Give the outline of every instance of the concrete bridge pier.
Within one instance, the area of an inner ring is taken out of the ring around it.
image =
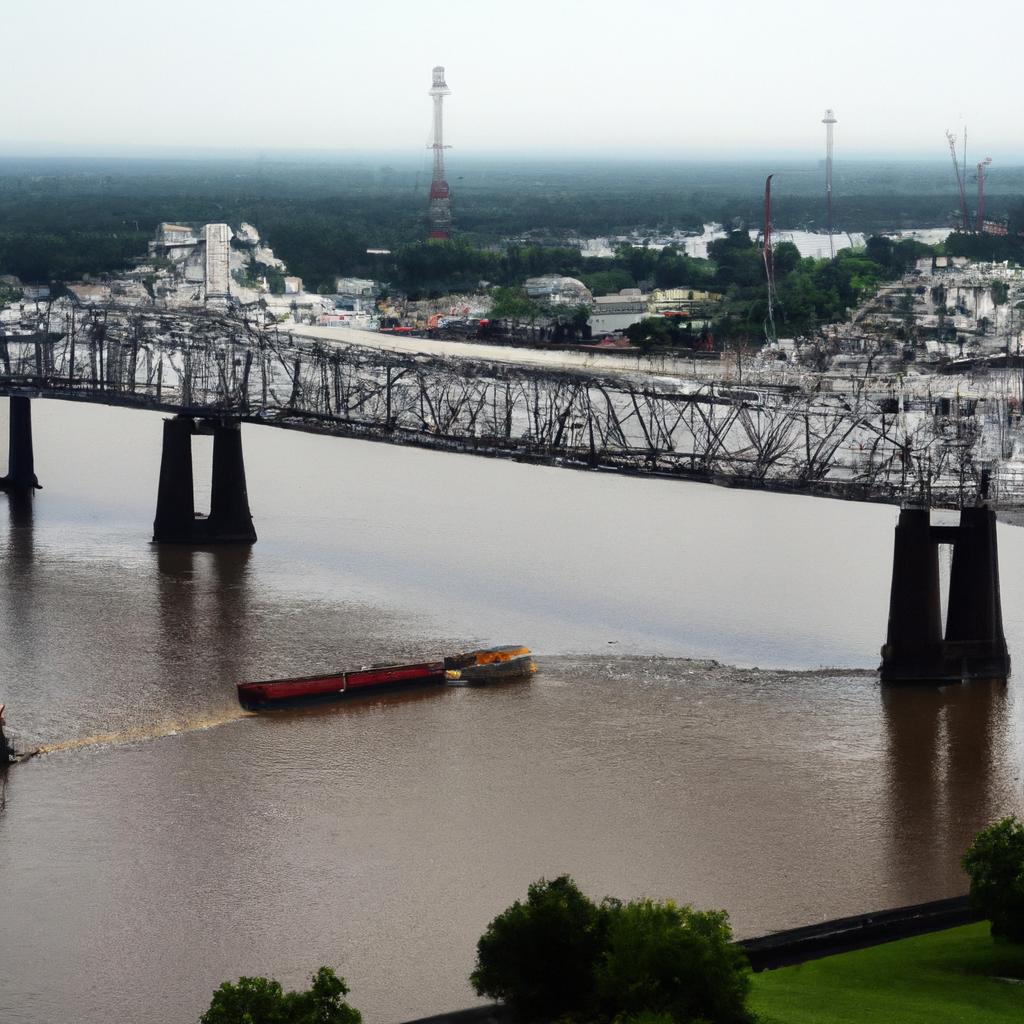
[[[27,492],[41,487],[34,471],[34,461],[30,399],[22,396],[10,396],[9,401],[10,408],[9,419],[9,445],[8,474],[0,479],[0,489],[13,492]]]
[[[211,500],[210,516],[206,522],[208,535],[213,543],[254,543],[257,539],[253,525],[248,501],[240,425],[237,420],[212,424],[213,445]]]
[[[881,677],[882,683],[948,683],[978,679],[1006,680],[1011,668],[1003,629],[1000,595],[995,513],[989,508],[963,508],[958,527],[931,526],[928,508],[902,508],[896,529],[887,638],[882,650]],[[942,633],[937,553],[939,544],[953,545],[946,628]]]
[[[162,454],[153,540],[157,543],[189,544],[198,546],[234,543],[251,544],[257,540],[249,508],[239,423],[235,421],[203,421],[199,423],[192,417],[178,416],[164,421]],[[196,433],[213,435],[213,456],[210,513],[208,517],[195,514],[192,453],[192,438]]]
[[[1005,678],[1009,675],[1010,663],[1002,622],[995,512],[986,508],[966,508],[961,511],[961,519],[953,550],[945,640],[947,659],[954,670],[959,666],[964,677]]]
[[[937,546],[931,540],[929,510],[922,508],[901,508],[895,535],[887,637],[882,650],[882,682],[906,681],[919,675],[925,679],[936,676],[941,670],[942,644],[941,611]]]

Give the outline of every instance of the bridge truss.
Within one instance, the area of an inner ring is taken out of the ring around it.
[[[669,475],[712,482],[879,501],[924,500],[935,506],[960,507],[986,494],[1002,504],[1024,504],[1024,480],[1000,469],[1010,441],[1002,427],[1012,418],[1001,398],[933,402],[872,392],[864,382],[851,381],[843,391],[817,392],[802,387],[714,383],[637,374],[564,371],[389,351],[378,347],[302,339],[231,311],[180,311],[111,306],[83,309],[59,302],[26,311],[0,334],[0,393],[125,405],[210,419],[221,418],[574,467]]]

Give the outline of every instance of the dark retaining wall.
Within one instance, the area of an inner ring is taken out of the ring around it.
[[[818,924],[777,932],[761,937],[742,940],[736,943],[746,950],[754,971],[772,969],[926,933],[946,929],[980,920],[980,916],[971,909],[966,895],[932,902],[828,921]]]
[[[755,972],[802,963],[806,961],[970,923],[982,919],[970,907],[967,895],[920,904],[838,919],[773,933],[760,937],[740,940],[736,943],[746,951]],[[405,1024],[508,1024],[510,1017],[503,1004],[489,1004],[410,1021]]]

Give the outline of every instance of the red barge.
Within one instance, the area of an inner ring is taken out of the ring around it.
[[[526,678],[536,670],[527,648],[520,646],[508,646],[460,654],[437,661],[397,665],[375,666],[352,671],[285,679],[238,683],[237,690],[239,703],[247,710],[256,711],[320,701],[333,701],[348,697],[400,688],[425,688],[460,679],[472,685],[487,681],[488,675],[495,679]]]
[[[402,687],[417,687],[443,684],[447,680],[444,661],[402,665],[382,666],[334,674],[236,684],[240,705],[249,711],[307,701],[340,699],[346,696]]]

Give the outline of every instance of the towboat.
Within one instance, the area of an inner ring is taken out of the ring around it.
[[[482,649],[444,658],[446,670],[460,670],[474,666],[482,666],[503,663],[522,656],[531,654],[529,648],[521,645],[510,645]]]
[[[484,661],[466,665],[460,668],[447,670],[446,674],[449,681],[466,683],[471,686],[478,686],[493,683],[527,679],[536,672],[536,665],[532,657],[527,652],[511,657]]]
[[[396,665],[381,665],[330,674],[240,683],[236,686],[239,702],[244,709],[255,711],[294,706],[300,704],[341,700],[348,697],[402,688],[417,689],[459,680],[475,685],[500,679],[525,678],[536,670],[528,648],[517,645],[478,650],[450,656],[441,661]],[[528,671],[524,662],[530,662]]]

